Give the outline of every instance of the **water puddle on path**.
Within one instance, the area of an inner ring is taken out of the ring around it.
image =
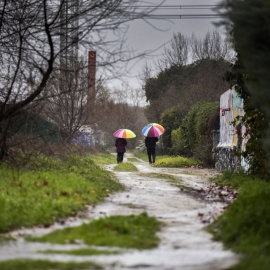
[[[55,225],[50,228],[40,228],[14,232],[13,235],[18,237],[18,241],[14,241],[0,246],[0,260],[19,258],[49,259],[56,261],[72,261],[77,262],[90,261],[102,264],[105,269],[118,270],[128,269],[167,270],[213,270],[224,269],[238,262],[238,256],[228,250],[224,250],[222,244],[211,240],[211,235],[204,230],[205,225],[200,219],[198,215],[204,213],[221,211],[225,204],[221,202],[209,202],[189,195],[178,187],[161,178],[149,177],[149,173],[156,174],[170,174],[182,181],[187,185],[199,187],[207,184],[209,177],[215,174],[215,170],[196,169],[192,170],[160,168],[155,168],[144,162],[133,162],[139,172],[119,172],[115,173],[120,182],[126,187],[126,191],[114,194],[106,198],[104,202],[94,207],[89,207],[87,214],[89,218],[96,219],[105,216],[139,214],[146,211],[149,216],[152,216],[165,223],[158,235],[161,240],[159,247],[149,250],[142,250],[124,249],[121,254],[90,256],[75,256],[59,254],[45,254],[37,253],[36,250],[57,249],[74,249],[74,245],[68,245],[64,246],[26,242],[18,235],[26,233],[34,235],[41,235],[55,229],[64,227],[60,225]],[[76,226],[86,221],[79,219],[66,221],[65,226]],[[106,165],[104,169],[113,170],[114,165]],[[132,157],[131,154],[125,154],[125,158]],[[79,244],[76,248],[81,248],[85,245]]]

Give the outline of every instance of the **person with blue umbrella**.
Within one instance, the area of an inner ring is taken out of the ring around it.
[[[149,124],[142,129],[142,133],[145,137],[146,135],[145,141],[145,145],[147,149],[147,153],[149,162],[149,164],[155,163],[156,155],[156,144],[158,141],[158,136],[162,135],[164,133],[164,129],[161,125],[154,123],[150,123],[152,124]]]
[[[158,138],[156,137],[146,137],[145,140],[145,145],[147,149],[148,161],[149,159],[149,164],[155,163],[156,153],[156,143],[158,142]]]

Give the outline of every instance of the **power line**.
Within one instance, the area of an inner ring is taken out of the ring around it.
[[[209,14],[194,14],[172,15],[166,15],[162,14],[164,15],[152,15],[144,16],[144,18],[151,19],[205,19],[214,18],[218,18],[225,17],[221,15]]]
[[[156,10],[161,9],[212,9],[220,7],[225,7],[225,5],[171,5],[157,6],[153,6],[147,5],[149,6],[144,5],[136,7],[137,9],[146,8],[152,8]]]

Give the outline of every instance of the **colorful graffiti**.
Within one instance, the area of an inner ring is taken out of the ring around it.
[[[241,157],[235,156],[234,152],[237,147],[240,151],[244,151],[246,143],[248,138],[244,136],[246,131],[245,126],[239,126],[240,120],[244,114],[243,105],[243,101],[238,94],[234,88],[228,90],[220,96],[220,133],[219,142],[215,150],[216,154],[216,167],[221,170],[226,169],[235,169],[239,166],[243,167],[246,170],[248,166],[247,162]]]
[[[239,96],[235,89],[230,89],[220,96],[220,140],[218,146],[219,147],[232,147],[237,145],[237,132],[236,127],[238,123],[239,125],[239,121],[237,121],[237,117],[240,117],[239,118],[244,115],[243,106],[243,102],[241,98]],[[235,124],[233,124],[234,122],[235,120]]]

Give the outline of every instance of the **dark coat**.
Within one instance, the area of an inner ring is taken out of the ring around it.
[[[158,140],[158,138],[156,137],[146,137],[145,140],[145,145],[148,149],[152,149],[156,147],[156,143]]]
[[[116,150],[117,153],[124,153],[126,152],[126,148],[125,147],[127,144],[127,140],[123,138],[117,138],[115,142]]]

